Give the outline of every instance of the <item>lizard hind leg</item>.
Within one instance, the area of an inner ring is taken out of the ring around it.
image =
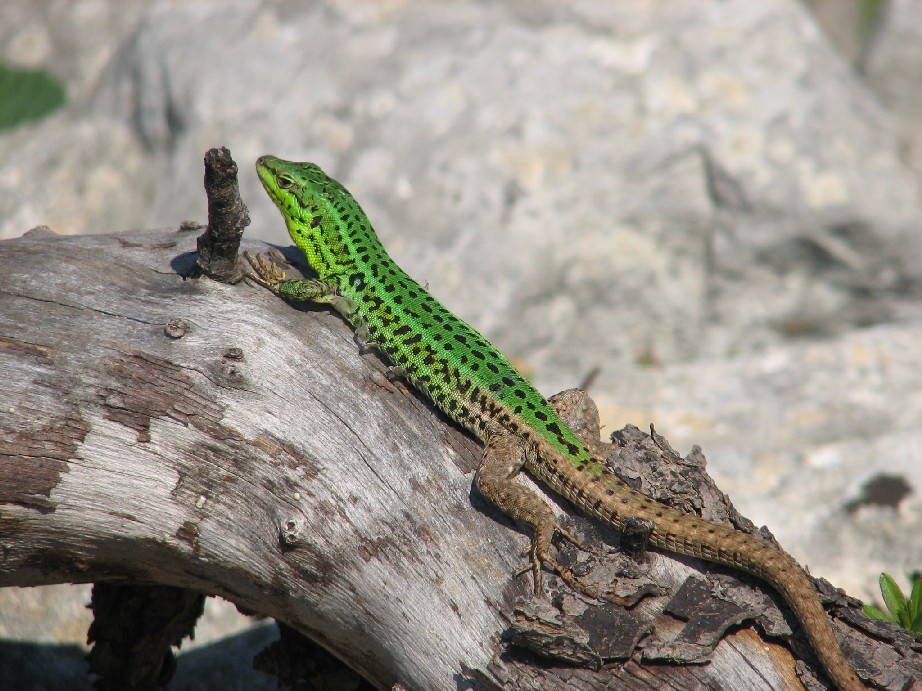
[[[580,581],[569,569],[558,562],[551,554],[551,546],[554,536],[558,534],[583,550],[587,550],[579,541],[560,526],[550,505],[534,491],[516,481],[528,453],[527,442],[503,429],[487,434],[483,460],[475,476],[475,483],[479,491],[505,514],[534,531],[531,544],[527,551],[530,564],[516,574],[518,575],[530,570],[534,574],[534,593],[540,596],[543,590],[542,567],[546,567],[557,575],[573,589],[591,598],[600,599],[602,595]]]

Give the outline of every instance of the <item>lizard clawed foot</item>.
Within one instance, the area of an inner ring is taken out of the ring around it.
[[[286,279],[286,274],[272,258],[265,258],[262,254],[253,255],[248,251],[244,251],[244,256],[254,271],[246,271],[245,276],[252,281],[268,289],[274,293],[279,293],[279,284]]]
[[[585,545],[555,522],[552,526],[539,526],[530,546],[523,551],[523,555],[528,556],[530,563],[516,572],[516,577],[531,571],[534,579],[534,592],[536,596],[541,597],[543,593],[543,575],[542,567],[546,567],[560,578],[575,591],[591,599],[609,601],[615,601],[614,597],[585,584],[576,577],[571,570],[559,562],[551,556],[548,549],[552,538],[555,533],[566,539],[582,551],[593,552]]]
[[[587,547],[580,541],[567,531],[562,528],[559,524],[555,524],[554,528],[555,532],[567,540],[581,551],[590,552],[594,551]]]

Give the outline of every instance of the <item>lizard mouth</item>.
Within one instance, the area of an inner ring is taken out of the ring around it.
[[[263,155],[256,160],[256,171],[262,185],[272,200],[278,204],[281,200],[277,183],[278,172],[276,163],[280,159],[271,155]]]

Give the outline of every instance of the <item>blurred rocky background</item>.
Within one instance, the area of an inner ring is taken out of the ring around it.
[[[65,234],[109,232],[206,220],[202,158],[208,147],[228,146],[241,167],[241,188],[254,220],[249,233],[277,244],[290,244],[278,215],[260,188],[251,164],[262,153],[317,162],[356,194],[397,262],[514,359],[545,393],[588,382],[609,433],[627,423],[655,427],[682,451],[701,444],[712,474],[745,515],[769,528],[795,557],[856,597],[875,600],[877,576],[885,570],[899,581],[922,564],[922,117],[922,0],[700,0],[573,0],[460,0],[448,3],[419,0],[227,1],[5,0],[0,12],[0,238],[14,237],[39,224]],[[0,678],[17,689],[90,689],[84,670],[87,587],[0,590]],[[275,680],[250,669],[251,655],[275,636],[272,626],[242,617],[227,603],[212,600],[194,641],[184,645],[173,689],[270,689]]]

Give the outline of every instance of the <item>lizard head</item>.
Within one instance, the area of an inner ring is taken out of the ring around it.
[[[318,165],[312,163],[287,161],[267,154],[257,160],[256,167],[261,183],[284,217],[291,238],[305,254],[313,269],[322,277],[343,272],[353,255],[348,249],[353,245],[377,241],[364,213],[354,198],[341,184],[324,173]]]

